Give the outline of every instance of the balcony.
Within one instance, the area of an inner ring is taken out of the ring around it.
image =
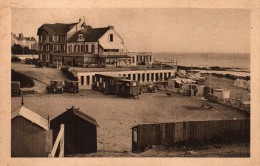
[[[99,55],[105,56],[114,55],[127,55],[127,53],[125,52],[103,52]]]

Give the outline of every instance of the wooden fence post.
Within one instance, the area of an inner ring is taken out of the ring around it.
[[[61,136],[60,143],[60,152],[59,157],[64,157],[64,143],[65,131],[64,124],[61,124],[60,129],[62,132],[63,130],[62,138]]]

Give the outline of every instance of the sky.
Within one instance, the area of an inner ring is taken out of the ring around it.
[[[12,33],[22,33],[26,36],[33,36],[37,38],[37,30],[43,23],[72,23],[77,21],[85,16],[86,23],[90,25],[94,28],[99,27],[105,27],[109,25],[113,25],[124,41],[128,51],[140,51],[163,52],[204,52],[227,53],[250,53],[250,10],[242,9],[209,9],[175,8],[102,8],[56,9],[12,9]]]

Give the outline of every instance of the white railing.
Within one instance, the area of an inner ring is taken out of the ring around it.
[[[60,129],[60,130],[57,137],[51,152],[51,153],[47,156],[52,158],[55,157],[55,154],[57,150],[58,145],[60,142],[60,150],[59,157],[64,157],[64,124],[61,124]]]

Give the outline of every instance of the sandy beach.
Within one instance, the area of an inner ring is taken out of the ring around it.
[[[151,123],[187,121],[206,120],[229,119],[241,119],[249,117],[246,113],[237,110],[230,107],[220,105],[212,102],[213,109],[207,110],[201,107],[203,100],[193,97],[184,96],[179,94],[175,94],[170,97],[166,95],[164,91],[157,91],[157,93],[143,93],[140,95],[140,99],[134,99],[120,98],[116,96],[106,95],[96,91],[90,90],[81,91],[77,94],[71,94],[67,93],[61,94],[44,94],[45,82],[46,84],[52,79],[65,79],[60,70],[48,68],[39,69],[33,68],[33,65],[16,64],[12,68],[37,79],[36,86],[30,89],[35,89],[37,93],[24,96],[25,107],[30,109],[45,117],[50,116],[50,120],[54,118],[65,111],[72,106],[78,107],[83,112],[91,116],[96,119],[100,127],[98,129],[98,153],[85,155],[89,156],[154,156],[158,153],[163,156],[166,155],[164,150],[160,149],[153,149],[154,153],[134,154],[131,153],[131,127],[140,124]],[[242,92],[244,97],[249,95],[248,91],[237,87],[233,87],[233,80],[222,78],[212,77],[211,80],[213,88],[232,89],[231,97],[240,97]],[[12,110],[14,110],[20,106],[21,101],[21,97],[12,97]],[[243,148],[249,155],[249,147],[247,146],[234,144],[236,145],[233,146]],[[169,156],[180,156],[184,153],[170,153]],[[217,151],[212,151],[212,156],[217,155]],[[208,79],[207,84],[209,84]]]

